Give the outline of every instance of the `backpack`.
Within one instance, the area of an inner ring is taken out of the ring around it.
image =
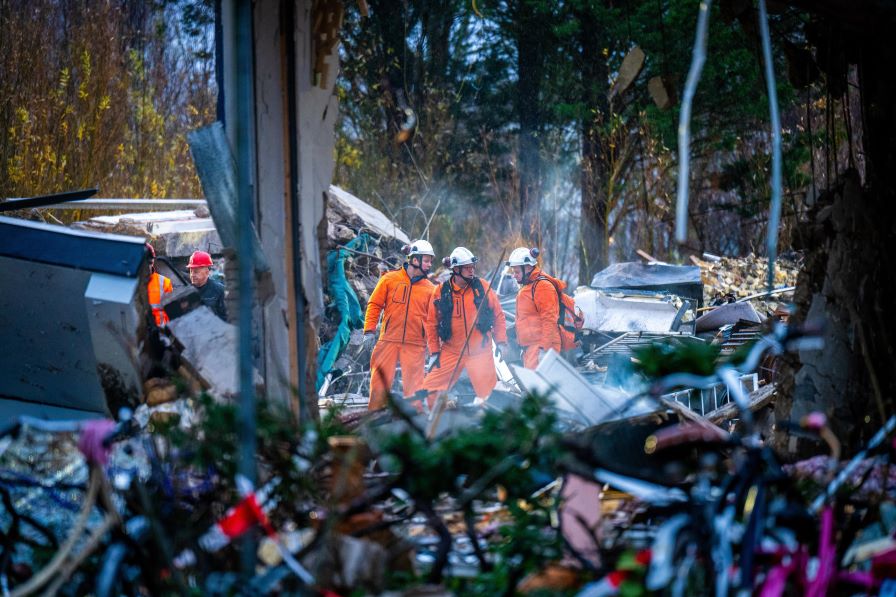
[[[584,316],[581,311],[576,305],[572,297],[562,292],[557,282],[552,277],[541,275],[532,281],[532,299],[535,300],[535,287],[538,282],[544,280],[550,282],[558,295],[559,309],[559,315],[557,323],[560,329],[561,345],[561,351],[565,352],[578,347],[577,336],[584,325]]]

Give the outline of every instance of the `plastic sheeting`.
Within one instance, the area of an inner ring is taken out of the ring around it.
[[[328,291],[335,304],[337,310],[340,314],[341,320],[334,338],[322,346],[318,356],[318,362],[316,382],[316,390],[320,390],[328,373],[332,370],[337,360],[348,345],[352,329],[357,329],[363,327],[363,315],[358,297],[349,283],[345,273],[345,260],[349,255],[349,251],[341,249],[329,252],[327,258],[329,287]],[[369,238],[367,234],[361,234],[346,244],[346,248],[355,250],[368,251]]]
[[[691,300],[702,306],[703,286],[700,267],[694,266],[682,266],[659,264],[646,264],[638,262],[626,262],[613,264],[595,275],[591,283],[592,287],[600,289],[629,289],[665,291]]]

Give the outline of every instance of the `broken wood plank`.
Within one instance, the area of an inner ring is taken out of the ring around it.
[[[634,82],[644,67],[646,56],[643,50],[636,45],[625,56],[619,69],[618,75],[608,95],[610,99],[625,92]]]
[[[777,387],[775,383],[770,383],[751,393],[748,397],[749,411],[754,412],[769,404],[775,396]],[[720,424],[729,419],[734,418],[739,415],[738,407],[733,401],[705,415],[706,419],[716,424]]]
[[[671,86],[665,78],[661,76],[654,76],[648,82],[648,91],[656,106],[661,110],[665,110],[671,107],[674,103],[674,97]]]

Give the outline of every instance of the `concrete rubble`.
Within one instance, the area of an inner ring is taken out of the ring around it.
[[[146,238],[150,238],[158,254],[177,259],[187,259],[196,250],[206,251],[212,254],[220,254],[223,245],[207,207],[200,207],[194,210],[181,210],[97,216],[86,221],[73,223],[72,227],[81,229],[122,234]]]
[[[203,385],[212,395],[222,399],[237,396],[239,389],[239,370],[236,347],[237,337],[237,327],[221,320],[208,307],[202,306],[168,323],[168,328],[180,351],[181,357],[195,375],[202,381]],[[256,385],[262,384],[262,379],[256,370],[255,375]]]

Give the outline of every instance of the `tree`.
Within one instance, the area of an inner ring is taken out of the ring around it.
[[[207,0],[177,0],[156,4],[124,2],[85,3],[68,0],[0,0],[0,163],[0,197],[25,196],[98,185],[103,196],[186,197],[201,195],[184,134],[189,130],[214,119],[215,94],[213,72],[211,2]],[[37,52],[35,40],[41,41]]]

